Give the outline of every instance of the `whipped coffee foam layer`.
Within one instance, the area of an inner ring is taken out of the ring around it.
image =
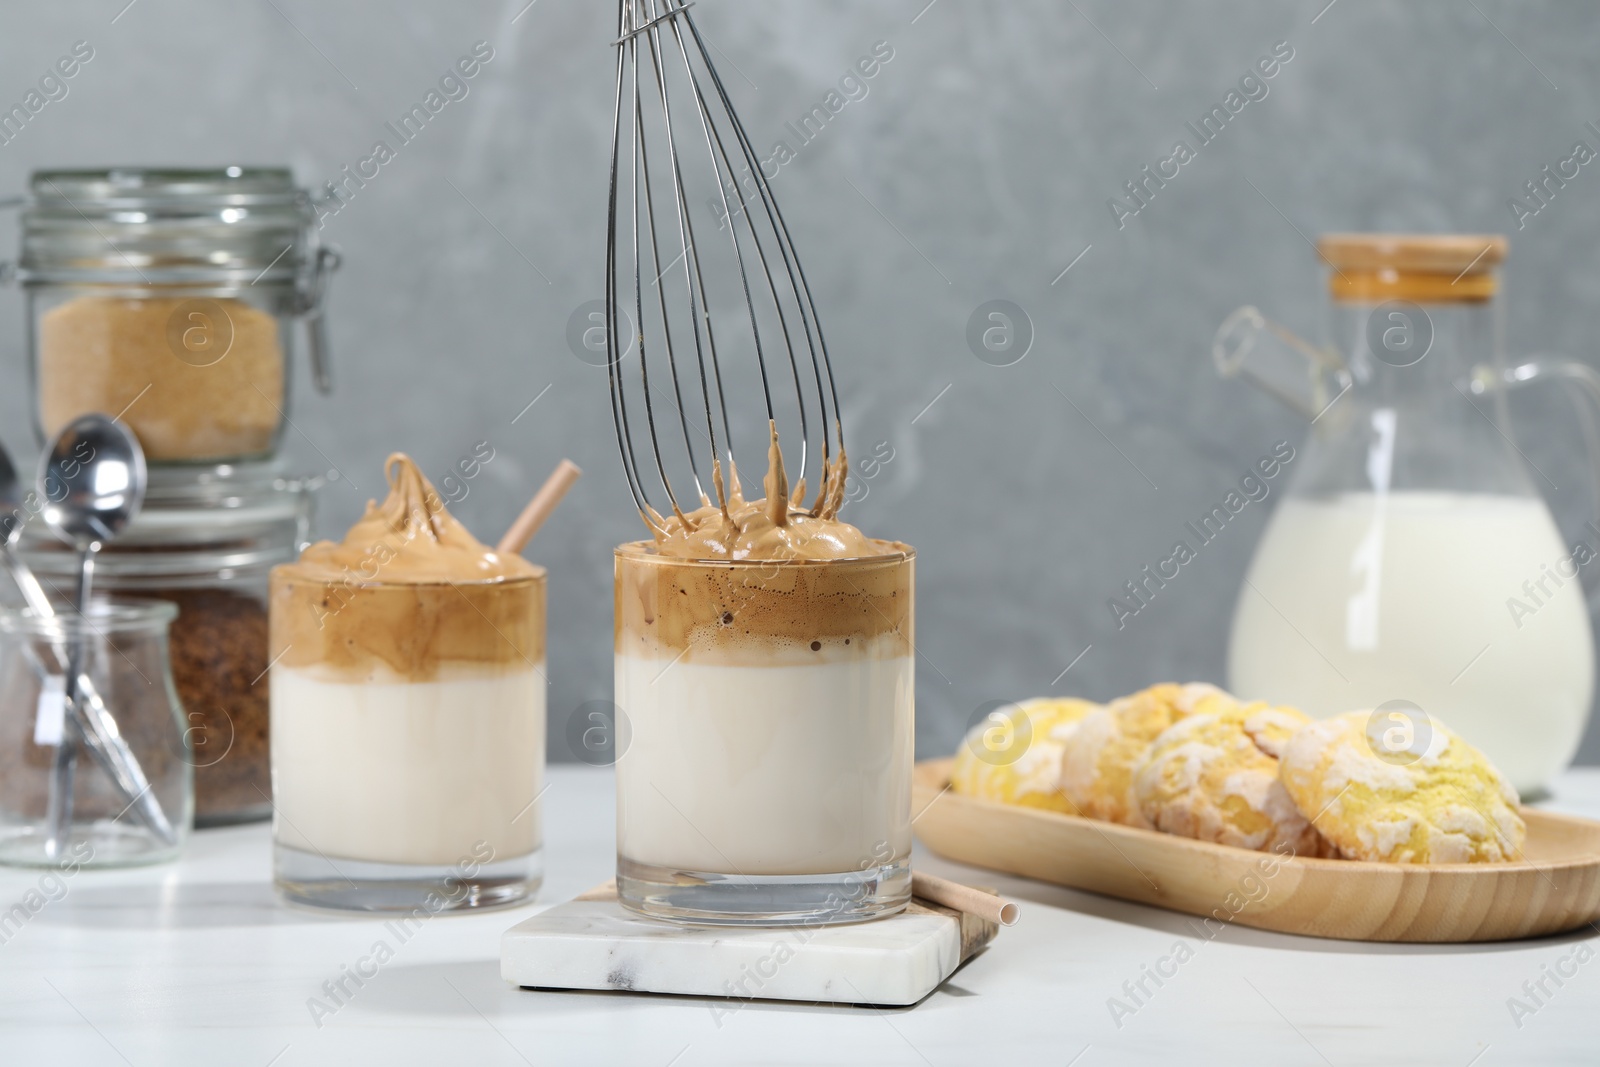
[[[545,573],[517,556],[504,556],[479,542],[445,510],[440,496],[409,458],[396,452],[385,463],[391,493],[381,506],[372,501],[342,542],[320,542],[307,548],[298,562],[273,568],[270,598],[270,649],[274,663],[309,670],[329,681],[425,681],[543,663],[545,655]]]
[[[538,574],[542,571],[519,556],[502,555],[474,538],[446,509],[436,489],[406,454],[392,453],[384,465],[390,492],[381,505],[369,500],[363,517],[353,525],[342,542],[321,541],[306,548],[295,567],[297,574],[343,580],[426,583],[487,581]]]
[[[781,666],[912,654],[913,627],[914,552],[902,543],[873,541],[877,555],[861,559],[716,562],[685,561],[661,556],[650,541],[620,545],[615,554],[615,652],[633,657],[696,662]]]
[[[748,502],[736,494],[729,499],[727,519],[714,504],[685,514],[689,528],[676,518],[663,519],[666,535],[653,545],[656,554],[690,560],[813,560],[861,558],[889,554],[899,549],[883,547],[893,544],[870,538],[848,523],[791,511],[782,525],[772,523],[766,498]]]
[[[714,465],[713,481],[719,500],[726,496],[726,507],[710,502],[683,515],[661,516],[652,512],[645,517],[655,536],[654,551],[660,555],[692,560],[811,560],[860,558],[895,554],[905,547],[867,537],[855,527],[836,518],[842,502],[848,462],[842,451],[828,461],[823,484],[810,508],[804,506],[805,486],[803,479],[790,490],[775,425],[769,424],[768,472],[764,481],[765,498],[746,501],[736,470],[730,470],[728,484],[724,487],[720,463]]]

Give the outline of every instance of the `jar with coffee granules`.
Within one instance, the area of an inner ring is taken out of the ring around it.
[[[197,819],[201,824],[261,818],[270,814],[271,783],[269,757],[266,605],[256,591],[216,586],[143,589],[140,595],[170,601],[180,610],[169,630],[169,644],[173,679],[181,700],[193,753]]]

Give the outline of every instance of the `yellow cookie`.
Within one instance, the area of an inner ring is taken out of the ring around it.
[[[998,709],[972,728],[958,748],[951,774],[952,791],[981,799],[1059,811],[1071,811],[1071,807],[1058,789],[1058,771],[1063,744],[1082,718],[1100,706],[1092,702],[1073,698],[1036,698]],[[1026,731],[1021,730],[1014,717],[1020,711],[1028,723]]]
[[[1481,753],[1435,720],[1423,718],[1404,735],[1404,746],[1389,747],[1390,718],[1367,711],[1353,711],[1305,726],[1293,735],[1279,763],[1281,780],[1299,808],[1345,858],[1400,863],[1506,862],[1519,854],[1527,833],[1517,810],[1518,794]]]
[[[1134,792],[1144,819],[1156,829],[1176,835],[1250,849],[1308,856],[1329,855],[1326,843],[1297,808],[1279,780],[1278,757],[1291,735],[1311,720],[1295,709],[1256,703],[1186,716],[1159,735],[1151,745],[1146,761],[1134,779]]]
[[[1117,700],[1087,716],[1066,743],[1060,769],[1062,789],[1073,805],[1068,810],[1091,818],[1149,828],[1132,791],[1133,777],[1144,761],[1150,742],[1174,723],[1194,713],[1217,710],[1237,704],[1230,695],[1207,683],[1163,683]]]

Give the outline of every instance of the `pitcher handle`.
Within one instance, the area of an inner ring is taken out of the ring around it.
[[[1553,356],[1536,356],[1509,368],[1477,367],[1470,384],[1472,392],[1479,395],[1513,391],[1536,382],[1568,381],[1576,385],[1577,389],[1564,391],[1573,401],[1589,462],[1589,487],[1593,519],[1589,529],[1600,539],[1600,373],[1585,363]],[[1586,594],[1591,610],[1600,609],[1600,581],[1591,580]],[[1600,542],[1592,548],[1600,554]]]

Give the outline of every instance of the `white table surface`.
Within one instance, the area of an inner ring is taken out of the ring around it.
[[[654,1066],[701,1064],[1041,1065],[1172,1064],[1441,1064],[1600,1064],[1600,940],[1594,934],[1476,946],[1374,945],[1307,939],[1231,927],[1208,943],[1173,913],[945,863],[919,850],[916,862],[935,873],[996,886],[1024,904],[1021,922],[915,1009],[887,1010],[754,1002],[729,1013],[729,1001],[629,994],[532,992],[509,987],[499,977],[497,949],[500,932],[536,910],[605,880],[612,871],[612,778],[606,770],[559,765],[545,796],[547,877],[537,905],[429,921],[337,1013],[315,1024],[306,1003],[385,934],[380,919],[323,915],[284,907],[273,898],[266,825],[199,832],[176,865],[117,872],[81,872],[0,949],[0,1065],[297,1065],[594,1063]],[[1182,939],[1195,954],[1133,1015],[1114,1023],[1107,1001]],[[1507,1001],[1580,947],[1593,955],[1531,1014],[1514,1021]],[[1600,770],[1568,773],[1547,806],[1600,818]],[[38,872],[0,870],[0,907],[7,908],[40,882]]]

